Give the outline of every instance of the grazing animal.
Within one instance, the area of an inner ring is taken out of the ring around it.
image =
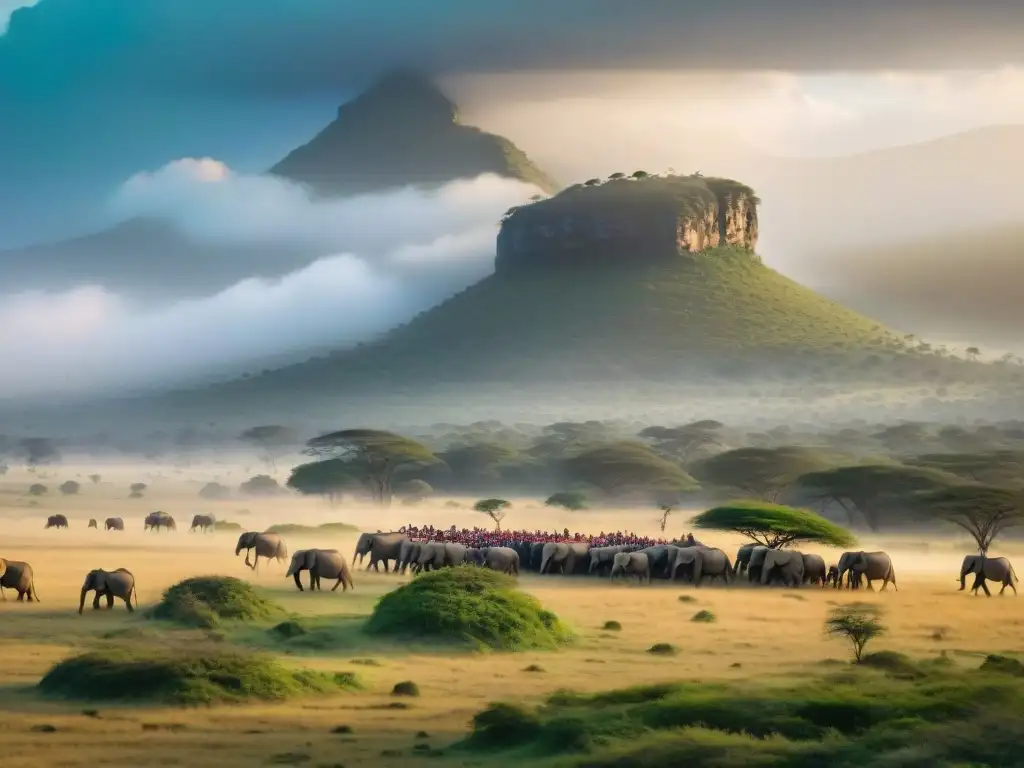
[[[837,564],[833,564],[828,567],[825,582],[826,585],[830,583],[836,588],[838,588],[840,579],[839,574],[839,568]]]
[[[612,580],[622,576],[635,576],[641,583],[645,580],[649,582],[651,577],[650,562],[647,554],[643,552],[619,552],[614,557],[610,576]]]
[[[887,553],[880,551],[874,552],[858,552],[849,567],[853,587],[858,589],[862,576],[866,581],[868,590],[874,591],[871,582],[877,580],[883,580],[882,591],[885,591],[890,582],[898,592],[895,574],[891,559]]]
[[[0,576],[0,595],[3,589],[15,589],[18,593],[18,601],[23,601],[27,598],[27,602],[39,602],[38,594],[34,584],[34,575],[32,567],[28,563],[21,561],[5,560],[3,572]]]
[[[395,561],[395,571],[398,571],[403,541],[409,541],[408,536],[400,532],[391,532],[385,533],[362,533],[357,541],[353,559],[354,563],[362,564],[364,556],[369,555],[371,559],[366,570],[372,569],[379,572],[379,563],[383,562],[385,573],[389,572],[389,561]]]
[[[824,560],[820,555],[812,554],[803,554],[804,566],[804,572],[803,583],[808,584],[820,584],[823,588],[827,582],[827,568]]]
[[[128,612],[133,612],[132,598],[134,597],[137,606],[137,598],[135,594],[135,580],[131,572],[123,568],[112,571],[97,569],[89,572],[86,577],[81,590],[78,614],[82,615],[86,596],[89,591],[95,591],[95,596],[93,602],[93,610],[99,610],[100,597],[106,597],[107,609],[112,609],[115,597],[124,600]]]
[[[54,528],[61,528],[68,529],[68,521],[65,515],[61,514],[56,514],[48,517],[45,529]]]
[[[104,526],[105,530],[109,530],[124,531],[125,529],[123,519],[119,517],[110,517],[105,520]]]
[[[172,516],[161,511],[149,513],[144,520],[144,530],[152,530],[159,531],[162,527],[171,530],[176,530],[176,522]]]
[[[94,528],[98,529],[98,525],[96,519],[90,519],[88,522],[87,528]]]
[[[198,528],[205,532],[215,531],[216,522],[215,517],[211,514],[195,514],[190,527],[190,532]]]
[[[288,551],[284,542],[278,534],[262,532],[245,532],[240,535],[237,543],[235,553],[236,557],[243,549],[246,551],[245,564],[254,570],[258,570],[258,563],[261,556],[267,559],[275,559],[279,562],[283,562],[288,557]],[[255,561],[250,564],[249,555],[250,551],[255,551]]]
[[[310,574],[310,591],[321,589],[320,578],[326,577],[338,580],[330,590],[335,591],[340,584],[345,592],[354,586],[348,564],[343,555],[336,549],[326,550],[314,549],[296,551],[292,556],[290,564],[285,576],[292,576],[299,591],[303,591],[299,576],[301,571],[308,570]]]
[[[1015,584],[1019,582],[1011,562],[1006,557],[990,558],[984,555],[969,555],[964,558],[960,574],[960,591],[965,589],[966,575],[975,574],[975,581],[970,591],[976,596],[979,588],[983,589],[986,595],[990,597],[991,593],[986,584],[986,579],[1003,585],[998,595],[1002,596],[1006,588],[1010,587],[1016,596],[1017,592]]]

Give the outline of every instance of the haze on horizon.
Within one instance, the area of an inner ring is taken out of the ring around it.
[[[426,14],[418,5],[394,0],[348,11],[321,0],[306,0],[303,9],[275,0],[252,12],[238,1],[45,0],[16,12],[0,44],[0,108],[19,117],[0,126],[0,248],[81,235],[142,215],[163,219],[199,242],[244,243],[322,235],[334,250],[275,279],[251,275],[201,295],[151,303],[92,283],[65,290],[0,295],[0,355],[18,373],[0,394],[108,392],[118,385],[160,385],[369,339],[489,273],[495,222],[505,209],[537,191],[484,178],[428,194],[408,190],[331,204],[314,200],[260,173],[331,120],[337,106],[387,68],[410,65],[431,73],[460,106],[462,120],[510,138],[543,168],[565,183],[618,171],[674,169],[732,176],[751,183],[763,198],[761,251],[767,263],[814,288],[856,283],[830,254],[1022,224],[1024,202],[1014,190],[1024,166],[1024,121],[1024,9],[1001,4],[889,3],[778,2],[722,2],[714,8],[601,2],[561,4],[559,14],[535,2],[520,3],[500,20],[473,4],[446,0]],[[997,141],[980,138],[944,168],[899,147],[995,126],[1008,126]],[[958,328],[931,326],[942,342],[1021,350],[1024,338],[981,323],[957,335]],[[837,173],[830,159],[893,148],[872,160],[865,174],[843,173],[832,188],[816,188]],[[1014,302],[1004,273],[989,283],[974,264],[977,291],[990,305]],[[186,45],[193,55],[169,69],[160,57]],[[908,313],[905,322],[928,326],[930,318]],[[877,167],[896,175],[879,184]],[[865,291],[844,297],[856,308]],[[60,378],[70,365],[82,375]],[[960,265],[941,267],[955,277]]]

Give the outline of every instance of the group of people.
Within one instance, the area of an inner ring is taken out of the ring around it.
[[[666,539],[658,539],[621,531],[610,533],[603,532],[593,535],[578,533],[571,533],[567,528],[560,532],[517,530],[489,530],[477,527],[458,529],[454,525],[447,529],[437,528],[433,526],[415,526],[410,524],[402,527],[399,531],[415,541],[431,541],[457,543],[473,548],[508,546],[519,543],[545,543],[549,542],[582,543],[595,547],[627,545],[642,548],[663,544],[673,543]],[[692,534],[687,534],[687,541],[694,541]]]

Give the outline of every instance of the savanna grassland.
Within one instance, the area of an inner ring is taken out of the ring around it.
[[[377,599],[412,577],[355,572],[355,592],[299,593],[276,561],[252,573],[233,552],[237,532],[187,533],[188,523],[195,512],[210,512],[255,531],[280,522],[310,525],[343,521],[363,530],[391,529],[407,522],[470,526],[488,522],[469,508],[435,499],[414,509],[329,504],[291,496],[214,502],[197,499],[190,472],[153,479],[142,500],[125,498],[137,469],[107,469],[102,482],[84,485],[80,496],[29,498],[23,493],[31,474],[12,470],[0,485],[0,556],[28,561],[34,566],[41,603],[0,602],[0,638],[5,654],[0,670],[0,752],[5,768],[41,766],[152,765],[221,766],[279,764],[331,766],[501,765],[519,761],[506,753],[452,746],[467,737],[474,716],[493,702],[504,701],[530,708],[563,689],[586,695],[634,686],[713,682],[728,686],[788,686],[845,668],[849,646],[822,633],[830,609],[853,600],[881,605],[888,633],[872,642],[869,651],[897,651],[921,664],[944,656],[952,669],[975,669],[987,655],[1023,652],[1024,604],[1012,597],[985,599],[958,592],[955,579],[967,542],[861,537],[862,546],[884,548],[894,557],[900,591],[856,594],[812,587],[798,590],[614,584],[598,578],[522,575],[518,585],[561,618],[577,638],[557,652],[482,653],[368,636],[362,628]],[[355,673],[358,686],[287,699],[196,707],[63,700],[42,695],[35,686],[53,665],[73,654],[95,650],[115,654],[126,648],[183,651],[237,649],[269,654],[287,668]],[[280,618],[241,624],[225,622],[212,629],[181,628],[145,617],[167,587],[188,577],[214,574],[244,578],[302,628],[297,634],[273,630]],[[510,511],[506,525],[595,531],[625,528],[658,536],[657,516],[648,509],[560,511],[521,498]],[[75,611],[84,573],[96,567],[134,571],[141,610],[129,615],[118,600],[112,612]],[[356,532],[288,534],[290,551],[310,545],[352,553]],[[178,532],[143,533],[142,517],[157,508],[177,517]],[[553,760],[594,759],[623,747],[612,739]],[[123,516],[127,530],[122,533],[86,529],[87,519]],[[706,532],[705,540],[733,553],[741,537]],[[69,530],[42,530],[46,517],[57,511],[69,516]],[[418,697],[393,697],[392,688],[403,680],[417,683]],[[648,653],[658,642],[676,646],[674,656]],[[710,611],[713,622],[691,621],[697,611]],[[887,685],[913,685],[868,672]],[[670,522],[685,532],[685,513]],[[839,553],[819,549],[830,563]],[[619,622],[621,630],[604,629],[606,622]],[[1000,546],[1000,554],[1014,555],[1013,547]],[[672,734],[653,735],[661,743]]]

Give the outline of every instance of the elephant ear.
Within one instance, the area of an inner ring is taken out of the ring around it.
[[[680,563],[691,563],[695,561],[697,557],[697,553],[695,550],[687,549],[681,549],[676,556],[676,561]]]
[[[315,550],[309,550],[305,552],[304,558],[304,563],[306,568],[312,570],[315,566],[316,558],[316,554],[317,554]]]
[[[106,585],[106,573],[102,570],[93,570],[87,579],[95,590],[99,591],[105,589]]]
[[[774,565],[781,566],[785,566],[791,563],[794,559],[794,553],[789,551],[781,550],[775,550],[772,556],[773,558]]]

